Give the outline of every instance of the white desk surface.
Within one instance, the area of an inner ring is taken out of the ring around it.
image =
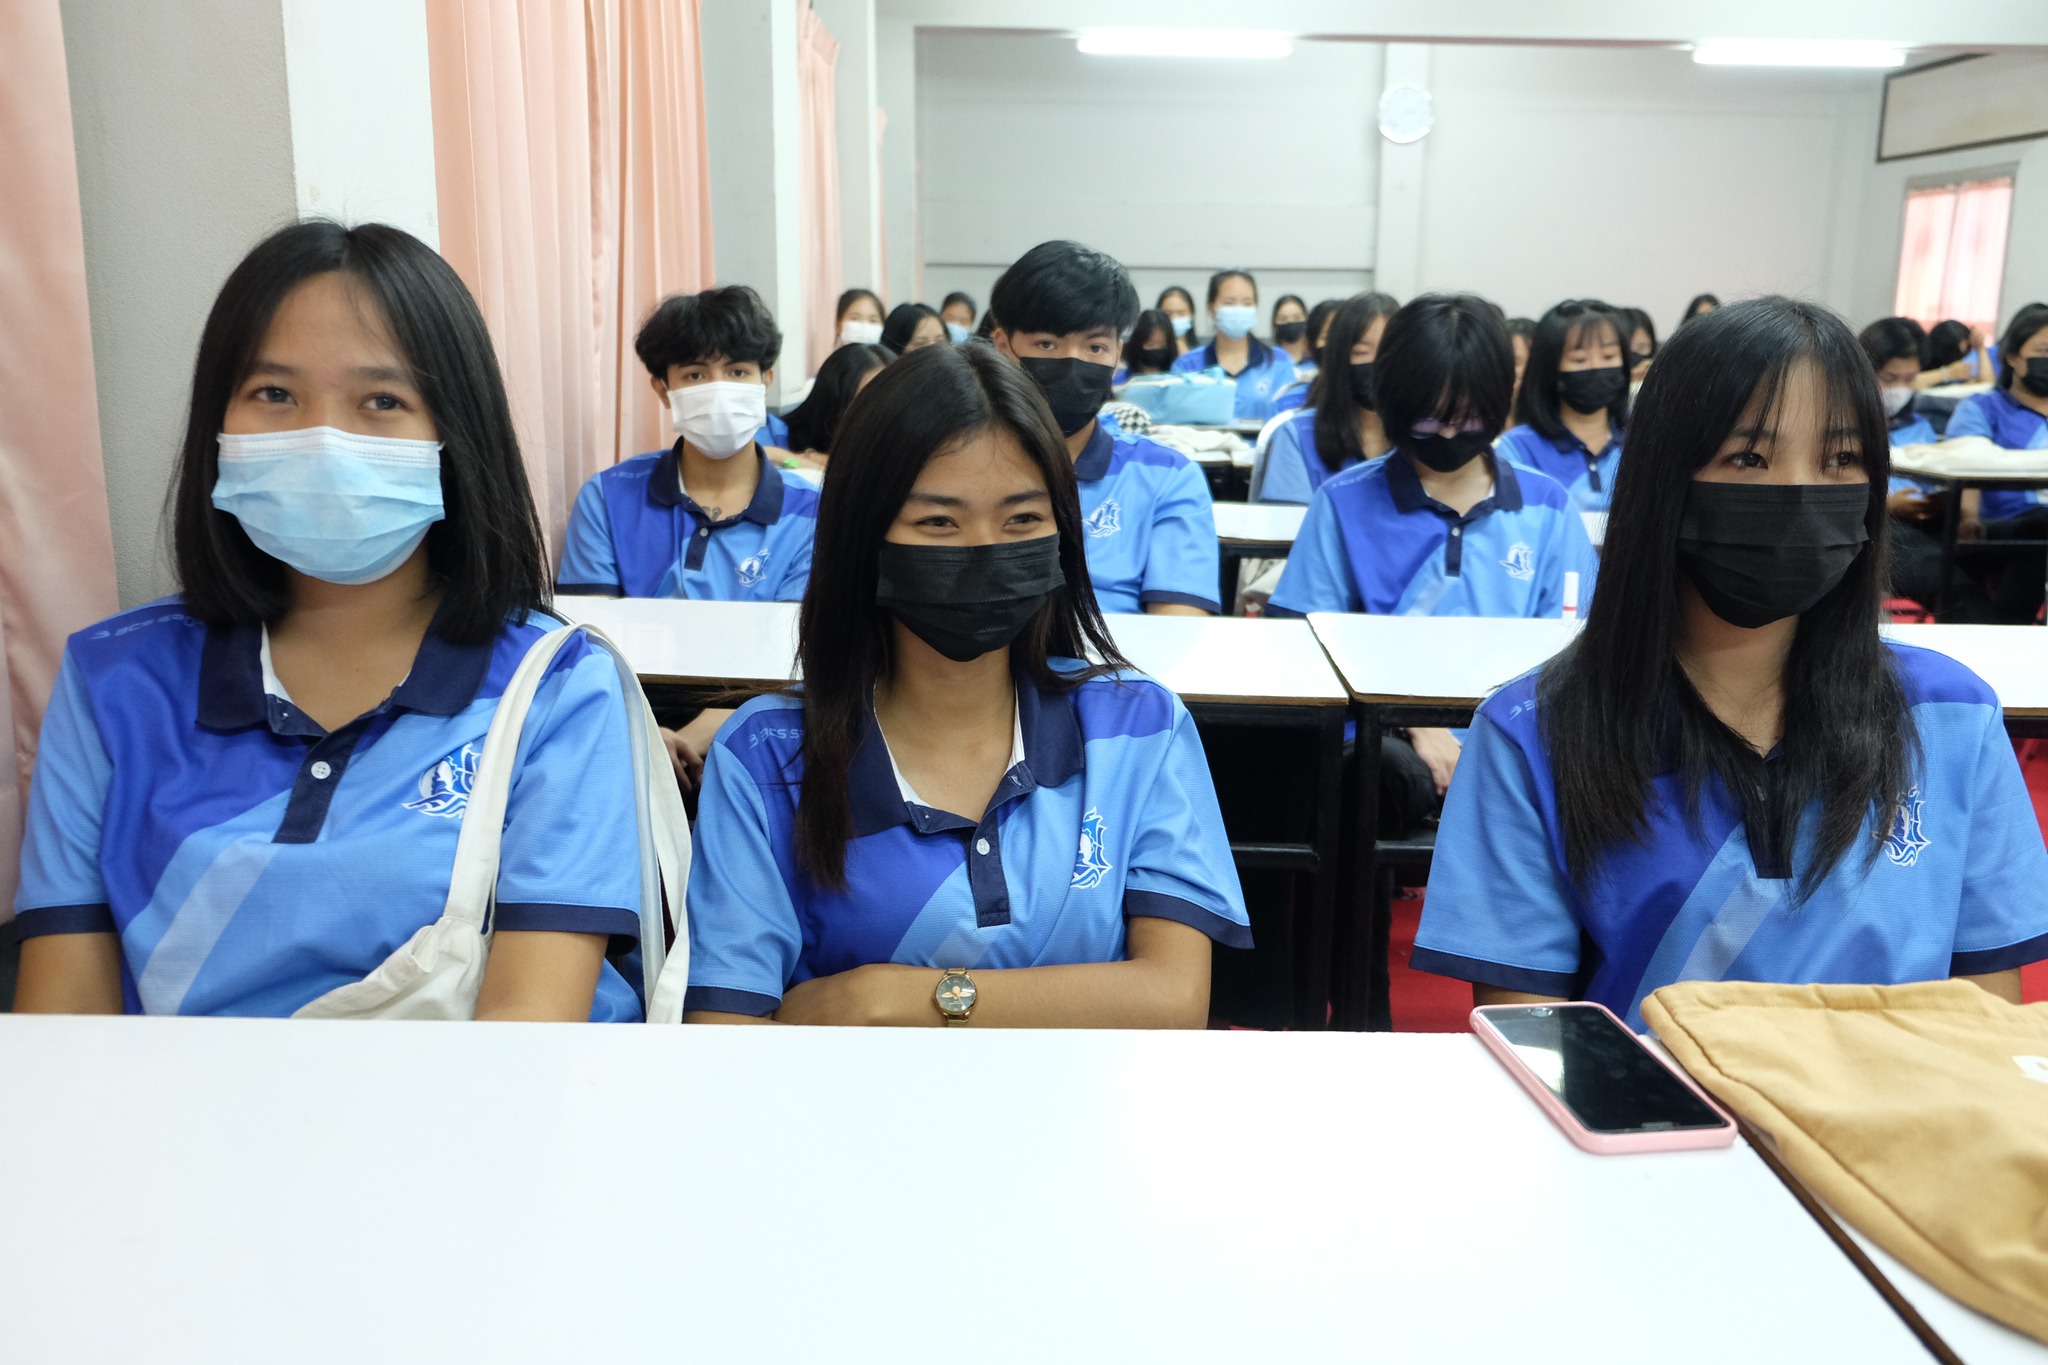
[[[0,1016],[0,1166],[16,1175],[0,1234],[8,1266],[4,1355],[23,1362],[292,1362],[905,1361],[954,1342],[976,1362],[1482,1360],[1827,1361],[1926,1363],[1919,1343],[1748,1149],[1599,1158],[1570,1146],[1475,1041],[1462,1035],[1012,1032],[479,1025]]]
[[[1355,699],[1380,703],[1474,705],[1498,687],[1547,660],[1572,639],[1579,625],[1562,621],[1477,618],[1422,618],[1316,613],[1307,618]],[[1973,670],[1994,689],[2007,716],[2048,717],[2048,629],[2033,626],[1887,625],[1883,633],[1897,640],[1949,654]]]
[[[1214,503],[1215,521],[1219,540],[1225,542],[1292,543],[1298,535],[1308,509],[1304,505],[1224,502]]]
[[[1306,622],[1110,614],[1106,619],[1120,648],[1135,666],[1191,702],[1344,705],[1348,696]],[[566,619],[599,627],[617,643],[638,676],[650,682],[765,688],[794,678],[797,604],[558,597],[557,612]]]
[[[1922,478],[1950,480],[1977,486],[2039,487],[2048,484],[2048,473],[2040,469],[2040,452],[2025,452],[2023,456],[2027,467],[2017,470],[2010,464],[1993,460],[1971,463],[1944,461],[1937,467],[1916,462],[1910,456],[1895,452],[1891,463],[1893,472]]]

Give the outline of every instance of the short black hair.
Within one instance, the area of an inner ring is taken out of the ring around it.
[[[1033,246],[1004,272],[993,287],[990,308],[996,325],[1011,333],[1026,332],[1065,335],[1108,329],[1120,337],[1132,327],[1139,309],[1139,300],[1126,268],[1112,257],[1076,242],[1058,239]]]
[[[1149,309],[1140,313],[1124,343],[1122,351],[1122,364],[1130,375],[1137,376],[1142,359],[1138,353],[1144,349],[1147,339],[1154,335],[1164,335],[1164,348],[1169,354],[1168,369],[1176,355],[1175,339],[1170,316],[1158,309]]]
[[[1520,337],[1526,340],[1532,339],[1537,325],[1535,320],[1525,317],[1510,317],[1505,320],[1504,326],[1510,337]]]
[[[689,295],[672,295],[657,305],[635,337],[635,350],[651,375],[666,382],[670,366],[697,364],[720,358],[730,362],[753,362],[765,370],[773,369],[782,346],[782,334],[761,297],[749,286],[733,285]]]
[[[1243,279],[1251,288],[1256,301],[1258,290],[1255,278],[1248,270],[1231,268],[1219,271],[1211,276],[1208,285],[1206,302],[1213,307],[1223,285],[1229,280],[1235,278]]]
[[[1866,326],[1858,336],[1858,341],[1875,372],[1894,359],[1909,359],[1919,366],[1921,355],[1921,340],[1907,319],[1896,317],[1880,318]]]
[[[835,325],[843,321],[852,304],[864,299],[874,304],[877,314],[885,314],[886,310],[879,296],[869,289],[858,287],[845,289],[836,300],[834,317]]]
[[[970,315],[978,314],[980,310],[976,300],[969,294],[963,291],[954,291],[947,294],[942,301],[940,308],[941,313],[947,308],[957,303],[965,307]]]
[[[1376,354],[1373,370],[1375,403],[1389,442],[1404,448],[1416,423],[1426,420],[1478,418],[1490,443],[1506,426],[1514,380],[1512,348],[1500,312],[1486,300],[1471,294],[1429,294],[1410,301],[1389,318]]]
[[[1971,331],[1967,324],[1951,319],[1938,322],[1928,333],[1926,347],[1926,369],[1939,369],[1968,357],[1971,347]]]
[[[426,533],[428,564],[443,593],[432,630],[454,644],[480,644],[493,638],[506,622],[549,607],[551,587],[546,549],[489,331],[471,295],[448,263],[424,243],[396,227],[314,220],[283,228],[260,243],[230,273],[214,303],[200,338],[182,448],[169,503],[176,566],[185,608],[210,625],[274,624],[291,606],[285,567],[254,544],[235,517],[212,506],[223,420],[230,401],[254,364],[278,306],[303,281],[332,271],[348,275],[383,313],[441,441],[441,479],[445,516]]]
[[[1557,388],[1562,354],[1586,333],[1608,328],[1626,357],[1631,329],[1621,311],[1597,299],[1563,300],[1546,312],[1537,324],[1530,341],[1530,351],[1517,403],[1516,419],[1532,427],[1547,440],[1555,442],[1571,439],[1559,407]],[[1606,410],[1610,426],[1618,433],[1626,425],[1628,402],[1626,394]]]
[[[1641,308],[1623,307],[1618,310],[1630,328],[1629,336],[1623,338],[1623,348],[1638,359],[1654,358],[1658,345],[1656,326],[1649,313]],[[1646,332],[1650,339],[1650,351],[1639,355],[1633,350],[1633,334],[1638,330]]]
[[[924,319],[940,320],[938,313],[925,304],[912,302],[898,304],[887,316],[883,325],[881,344],[900,356],[907,350],[919,326]],[[945,338],[942,323],[941,340]]]
[[[1308,306],[1301,296],[1291,293],[1280,296],[1273,302],[1270,316],[1276,319],[1279,311],[1287,303],[1292,302],[1303,310],[1305,322],[1308,311]]]
[[[2016,355],[2035,334],[2048,327],[2048,303],[2038,302],[2027,303],[2014,314],[2000,340],[1997,385],[2001,390],[2011,390],[2018,371]]]
[[[895,361],[898,353],[879,344],[848,343],[837,348],[824,360],[804,401],[786,416],[791,451],[813,451],[829,456],[839,423],[865,377]]]
[[[1688,303],[1681,318],[1681,325],[1706,311],[1717,309],[1721,306],[1721,302],[1715,294],[1707,292],[1696,295]]]

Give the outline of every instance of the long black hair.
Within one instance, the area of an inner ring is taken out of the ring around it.
[[[1652,777],[1674,767],[1682,776],[1687,818],[1697,823],[1702,785],[1712,775],[1740,800],[1753,841],[1791,854],[1802,813],[1819,802],[1814,854],[1796,894],[1809,895],[1853,846],[1867,814],[1886,832],[1908,785],[1918,744],[1903,685],[1878,631],[1888,572],[1886,497],[1890,455],[1885,417],[1872,370],[1847,324],[1817,304],[1768,296],[1716,310],[1678,328],[1647,377],[1617,484],[1598,584],[1580,637],[1541,671],[1538,716],[1554,780],[1567,864],[1582,889],[1592,885],[1601,855],[1620,844],[1645,838]],[[1808,365],[1818,372],[1827,397],[1824,428],[1851,430],[1868,476],[1867,545],[1838,586],[1800,618],[1784,671],[1783,741],[1769,766],[1702,701],[1677,659],[1682,573],[1678,551],[1680,520],[1691,483],[1746,415],[1774,424],[1790,371]]]
[[[866,727],[874,687],[893,667],[891,616],[875,602],[881,547],[926,462],[979,432],[993,432],[1014,442],[1042,473],[1051,498],[1065,585],[1053,593],[1011,647],[1012,664],[1043,687],[1064,691],[1087,679],[1127,667],[1108,632],[1088,575],[1077,483],[1065,442],[1038,386],[991,347],[924,347],[889,366],[851,403],[836,439],[832,467],[818,509],[811,576],[801,608],[799,640],[804,718],[801,789],[795,841],[798,865],[819,886],[843,888],[846,843],[853,835],[847,776]],[[1049,659],[1094,657],[1099,663],[1075,672],[1054,671]]]
[[[804,401],[786,417],[792,451],[815,451],[829,455],[839,422],[866,375],[897,360],[896,352],[880,344],[849,343],[834,350],[823,362]]]
[[[1190,324],[1188,333],[1184,337],[1176,336],[1176,344],[1185,343],[1184,349],[1192,349],[1200,344],[1198,335],[1200,315],[1191,292],[1178,284],[1162,289],[1154,305],[1157,310],[1165,312],[1168,299],[1177,294],[1189,310]]]
[[[1157,309],[1148,309],[1139,314],[1125,341],[1122,353],[1122,362],[1131,376],[1137,375],[1141,359],[1139,352],[1146,348],[1146,342],[1154,336],[1163,334],[1168,357],[1166,369],[1170,369],[1177,352],[1170,316]]]
[[[1681,325],[1704,313],[1716,310],[1721,306],[1721,302],[1715,294],[1708,292],[1696,295],[1687,304],[1681,319]]]
[[[2035,334],[2048,327],[2048,303],[2032,302],[2022,307],[2014,314],[2000,340],[1997,388],[2010,392],[2020,368],[2017,359],[2018,353]]]
[[[834,319],[835,329],[843,324],[849,309],[858,301],[865,299],[873,303],[878,315],[886,315],[886,310],[879,296],[869,289],[858,287],[845,289],[836,300]]]
[[[1310,347],[1310,362],[1319,364],[1322,337],[1327,323],[1341,305],[1342,301],[1334,298],[1326,298],[1318,302],[1309,312],[1307,324],[1307,337]]]
[[[922,303],[906,302],[896,306],[885,319],[880,343],[899,355],[905,354],[919,327],[926,318],[941,322],[940,340],[944,341],[947,335],[943,329],[943,321],[935,310]]]
[[[1248,270],[1233,268],[1218,271],[1210,277],[1207,289],[1207,304],[1213,308],[1224,285],[1233,278],[1244,280],[1254,293],[1254,308],[1257,306],[1258,287],[1254,277]]]
[[[1562,357],[1573,346],[1595,342],[1601,329],[1610,330],[1622,355],[1622,369],[1627,372],[1631,325],[1621,311],[1599,300],[1566,300],[1552,307],[1539,319],[1530,341],[1530,351],[1517,402],[1516,421],[1530,426],[1552,443],[1572,439],[1561,414],[1557,389]],[[1610,427],[1618,434],[1627,424],[1629,401],[1625,394],[1605,410]]]
[[[255,546],[235,517],[211,505],[218,474],[218,442],[228,404],[251,371],[280,302],[303,281],[332,271],[346,274],[383,313],[441,442],[441,478],[445,517],[426,533],[428,565],[443,595],[432,629],[454,644],[478,644],[493,638],[507,621],[549,607],[551,588],[545,545],[488,329],[470,293],[447,262],[422,242],[398,228],[376,223],[351,228],[320,219],[283,228],[257,245],[228,276],[207,318],[198,349],[179,465],[169,499],[176,567],[186,610],[212,625],[276,623],[291,606],[285,566]]]
[[[1338,472],[1349,463],[1365,457],[1359,434],[1360,414],[1367,409],[1357,401],[1350,388],[1350,356],[1353,346],[1366,334],[1375,319],[1392,317],[1400,305],[1389,295],[1377,291],[1356,295],[1340,304],[1333,315],[1327,336],[1318,353],[1319,368],[1306,397],[1306,405],[1315,412],[1314,430],[1317,453],[1330,473]]]
[[[1513,352],[1499,308],[1487,300],[1472,294],[1428,294],[1410,301],[1389,319],[1376,359],[1374,381],[1377,408],[1392,445],[1407,449],[1414,424],[1426,420],[1478,419],[1490,444],[1505,428],[1513,385]]]

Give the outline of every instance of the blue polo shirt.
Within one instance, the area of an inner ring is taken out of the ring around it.
[[[2018,403],[2005,390],[1994,390],[1967,397],[1958,403],[1947,427],[1946,437],[1982,436],[2002,447],[2015,450],[2048,449],[2048,418]],[[1983,490],[1980,513],[1985,522],[2007,519],[2048,505],[2048,489],[1995,488]]]
[[[1294,363],[1286,353],[1268,346],[1255,337],[1250,337],[1246,367],[1236,377],[1235,416],[1241,420],[1265,421],[1275,413],[1274,403],[1282,391],[1297,378]],[[1171,373],[1190,374],[1219,367],[1213,341],[1181,356],[1173,364]]]
[[[1268,442],[1263,476],[1255,502],[1306,504],[1332,474],[1317,448],[1315,436],[1316,411],[1307,410],[1275,427]],[[1341,468],[1348,469],[1364,461],[1350,457]]]
[[[1579,610],[1590,604],[1598,562],[1580,517],[1560,485],[1540,474],[1495,458],[1495,491],[1461,516],[1427,495],[1408,457],[1395,453],[1351,468],[1326,480],[1312,501],[1268,609],[1275,616],[1344,612],[1391,615],[1553,618],[1562,614],[1565,572],[1580,573]]]
[[[767,414],[764,426],[759,435],[762,444],[779,449],[789,449],[789,431],[787,423],[783,417],[771,412]]]
[[[471,648],[428,633],[404,682],[376,709],[330,734],[267,683],[263,630],[204,626],[168,597],[73,635],[43,725],[16,903],[21,935],[114,931],[119,937],[130,1013],[285,1016],[337,986],[361,979],[443,911],[474,768],[502,693],[530,644],[559,623],[538,614]],[[615,665],[578,636],[555,659],[529,710],[506,814],[495,913],[497,928],[638,936],[641,889],[636,799],[626,714]],[[637,989],[609,960],[602,969],[591,1018],[620,1021],[642,1017]]]
[[[1479,707],[1447,798],[1413,960],[1420,969],[1509,989],[1598,1000],[1640,1029],[1643,997],[1681,979],[1885,984],[2002,971],[2048,957],[2048,855],[1993,692],[1962,664],[1930,650],[1891,645],[1924,752],[1905,801],[1881,832],[1872,822],[1803,906],[1793,899],[1799,873],[1810,861],[1817,807],[1805,816],[1789,866],[1758,871],[1738,803],[1711,775],[1701,792],[1698,823],[1686,818],[1683,776],[1671,766],[1653,777],[1644,840],[1612,849],[1583,893],[1565,871],[1554,781],[1538,726],[1535,672],[1508,685]]]
[[[788,480],[756,449],[759,483],[748,506],[715,522],[682,490],[676,449],[637,456],[591,477],[580,491],[566,531],[558,582],[560,592],[596,595],[756,601],[800,601],[808,581],[820,491],[801,481]]]
[[[1889,445],[1894,449],[1906,446],[1936,443],[1941,439],[1935,432],[1929,419],[1924,415],[1915,413],[1910,405],[1889,427]],[[1888,493],[1893,494],[1909,490],[1925,492],[1933,491],[1938,485],[1895,472],[1888,479]]]
[[[1296,383],[1284,387],[1274,401],[1274,409],[1275,413],[1297,410],[1306,406],[1311,384],[1308,379],[1298,379]]]
[[[845,891],[824,890],[797,871],[793,827],[801,785],[802,700],[781,696],[756,698],[722,728],[707,758],[688,901],[692,950],[686,1008],[761,1015],[777,1008],[790,985],[873,963],[999,969],[1118,961],[1126,957],[1126,919],[1145,916],[1187,923],[1229,946],[1250,947],[1248,919],[1202,747],[1188,712],[1170,691],[1142,675],[1126,674],[1055,691],[1020,675],[1016,691],[1020,750],[979,820],[923,806],[901,779],[870,712],[847,777],[854,835],[847,845]],[[1054,667],[1069,675],[1081,666],[1067,659]]]
[[[1202,470],[1183,454],[1146,438],[1123,435],[1103,420],[1075,461],[1090,578],[1102,612],[1138,613],[1152,602],[1179,603],[1218,613],[1220,562],[1212,499]]]
[[[1611,433],[1608,442],[1597,455],[1572,436],[1553,443],[1527,424],[1508,429],[1496,443],[1496,450],[1518,465],[1541,472],[1566,487],[1577,511],[1608,512],[1622,448],[1620,435]]]

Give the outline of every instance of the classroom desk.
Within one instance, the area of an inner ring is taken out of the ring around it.
[[[1978,553],[2048,544],[2041,539],[1960,541],[1962,493],[1968,488],[2040,489],[2048,486],[2048,473],[2015,473],[2011,466],[1992,459],[1980,465],[1951,466],[1946,462],[1937,470],[1915,465],[1910,456],[1894,451],[1891,471],[1936,485],[1935,495],[1941,499],[1940,570],[1934,603],[1930,604],[1937,615],[1947,609],[1950,580],[1958,557],[1962,552]]]
[[[1351,694],[1360,738],[1379,734],[1382,725],[1457,726],[1494,690],[1546,661],[1572,639],[1581,625],[1560,620],[1404,617],[1316,613],[1307,618]],[[1982,677],[1999,697],[2008,732],[2017,737],[2048,737],[2048,629],[2028,626],[1904,625],[1885,627],[1886,636],[1951,655]],[[1375,908],[1363,942],[1364,958],[1339,969],[1354,977],[1361,966],[1365,980],[1339,980],[1337,1027],[1387,1026],[1385,941],[1388,928]],[[1360,742],[1353,747],[1351,840],[1354,896],[1371,900],[1376,863],[1379,745]]]
[[[1213,504],[1220,551],[1220,600],[1226,613],[1231,611],[1238,591],[1241,566],[1245,559],[1287,557],[1305,518],[1307,506],[1287,504],[1257,504],[1238,502],[1220,502]]]
[[[1469,1036],[455,1025],[0,1016],[0,1167],[17,1174],[0,1234],[10,1271],[1,1337],[9,1360],[94,1365],[176,1359],[226,1365],[457,1361],[899,1361],[953,1342],[979,1361],[1438,1361],[1927,1364],[1921,1345],[1748,1148],[1601,1159],[1573,1149]]]
[[[1343,732],[1349,696],[1306,622],[1114,614],[1105,618],[1118,647],[1136,667],[1177,693],[1201,725],[1303,731],[1315,755],[1313,816],[1305,838],[1280,841],[1232,840],[1238,867],[1292,873],[1309,879],[1309,911],[1293,966],[1296,1023],[1303,1028],[1324,1026],[1342,849]],[[565,619],[595,625],[613,638],[652,695],[703,704],[706,698],[733,689],[761,691],[793,680],[797,604],[561,597],[556,609]]]

